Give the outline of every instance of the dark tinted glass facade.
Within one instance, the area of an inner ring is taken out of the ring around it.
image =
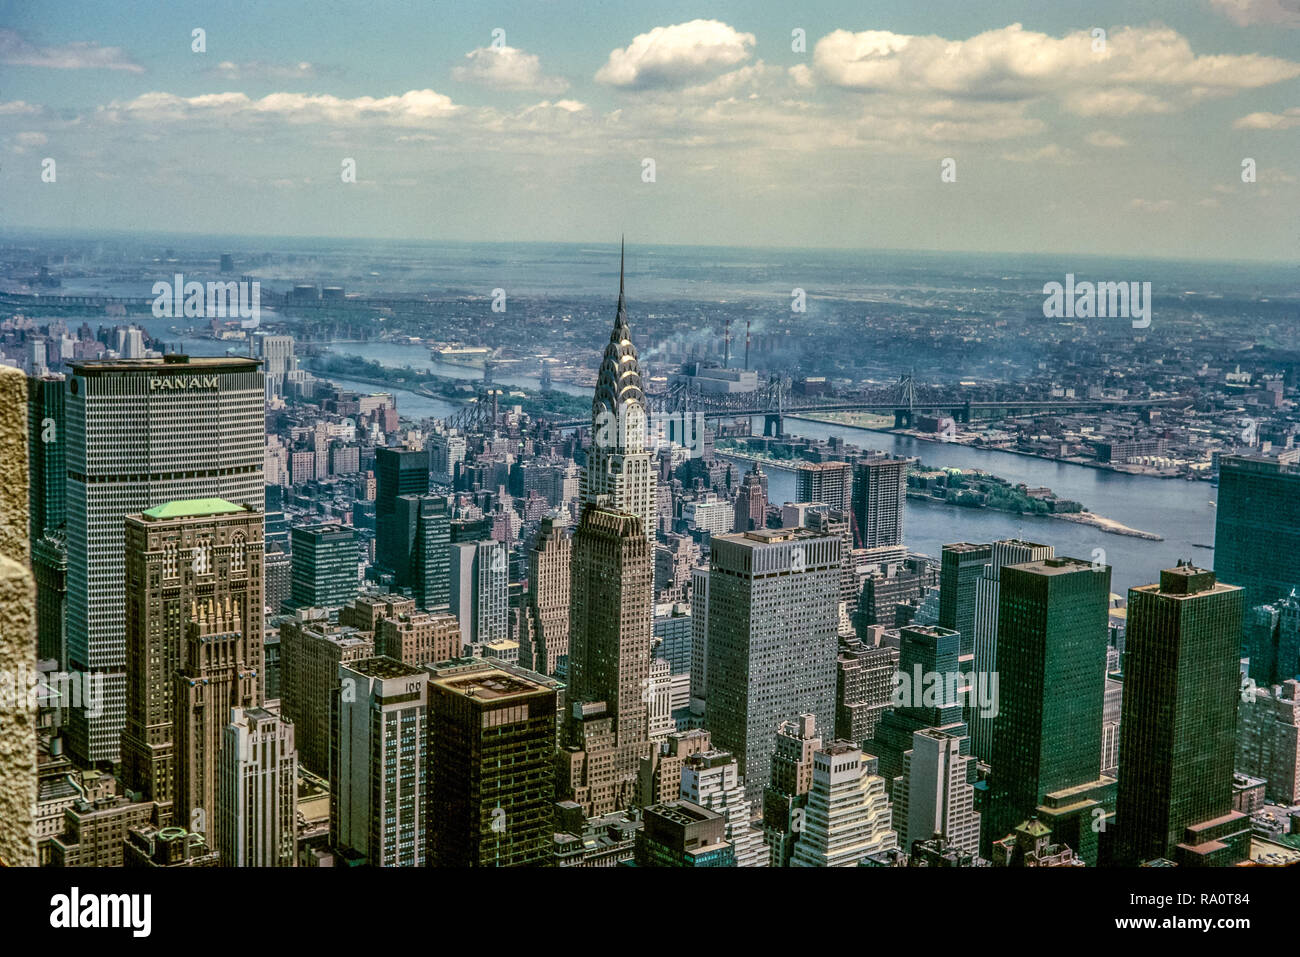
[[[1163,571],[1161,584],[1130,589],[1125,653],[1117,819],[1118,863],[1139,863],[1158,858],[1172,858],[1187,826],[1212,820],[1232,811],[1236,710],[1240,695],[1239,637],[1241,632],[1243,593],[1240,588],[1215,583],[1215,573],[1181,568]]]
[[[1105,657],[1108,637],[1108,603],[1111,569],[1065,557],[1004,567],[1001,572],[997,652],[999,691],[993,750],[993,801],[988,832],[1000,838],[1034,813],[1046,794],[1096,781],[1100,770],[1100,731],[1103,705]]]
[[[1300,550],[1300,467],[1262,458],[1224,457],[1220,463],[1220,479],[1216,516],[1215,547],[1215,573],[1220,582],[1244,587],[1246,609],[1287,596],[1293,587],[1300,586],[1300,566],[1296,563]]]

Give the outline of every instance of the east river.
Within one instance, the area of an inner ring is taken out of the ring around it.
[[[1213,550],[1198,546],[1213,545],[1217,489],[1207,482],[1134,476],[1049,460],[946,443],[920,441],[913,437],[787,418],[787,433],[815,438],[837,436],[864,449],[878,449],[900,456],[919,456],[928,466],[983,469],[1015,483],[1050,487],[1059,497],[1080,501],[1086,509],[1130,527],[1160,535],[1162,542],[1104,532],[1094,527],[1055,519],[907,500],[904,537],[910,549],[937,557],[943,544],[958,541],[986,542],[1012,536],[1055,546],[1057,554],[1092,561],[1094,549],[1104,549],[1104,561],[1112,566],[1112,590],[1125,595],[1128,588],[1157,581],[1160,570],[1184,558],[1212,568]],[[479,380],[481,369],[433,361],[424,347],[383,343],[339,343],[332,346],[334,354],[359,356],[395,367],[407,365],[449,377]],[[394,389],[400,413],[411,419],[448,416],[459,406],[449,401]],[[786,469],[767,468],[770,500],[777,504],[794,500],[794,475]],[[537,376],[503,369],[493,375],[498,384],[538,388]],[[228,344],[207,340],[187,340],[185,346],[194,354],[223,354]],[[342,386],[364,392],[380,391],[381,385],[333,377]],[[556,382],[553,387],[572,394],[588,395],[589,389]],[[731,459],[743,473],[749,462]],[[755,419],[755,429],[761,435],[762,418]]]
[[[1058,555],[1093,561],[1093,549],[1104,549],[1104,561],[1112,566],[1112,590],[1125,595],[1128,588],[1157,581],[1160,570],[1184,558],[1212,568],[1213,550],[1197,546],[1214,544],[1215,509],[1208,504],[1217,499],[1218,489],[1207,482],[1134,476],[1028,456],[945,443],[921,441],[908,436],[786,418],[786,433],[815,438],[837,437],[865,449],[878,449],[903,457],[917,456],[929,466],[985,470],[1015,483],[1049,487],[1060,497],[1079,501],[1088,510],[1133,528],[1164,536],[1161,542],[1104,532],[1092,526],[1041,517],[907,500],[904,537],[909,549],[937,557],[946,542],[984,542],[1013,537],[1053,545]],[[794,500],[794,475],[788,470],[767,467],[770,501],[778,503]],[[738,467],[749,469],[749,462],[733,458]],[[756,418],[755,429],[761,435],[762,418]]]

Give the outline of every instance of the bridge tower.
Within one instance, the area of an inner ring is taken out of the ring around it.
[[[895,417],[894,428],[911,428],[914,420],[916,401],[916,389],[914,375],[914,371],[900,375],[898,390],[897,406],[894,411]]]
[[[778,375],[772,374],[764,391],[764,404],[766,411],[764,415],[764,437],[784,438],[783,421],[785,402],[785,389],[783,379]]]

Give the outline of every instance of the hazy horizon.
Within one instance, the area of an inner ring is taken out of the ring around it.
[[[602,252],[618,248],[618,241],[529,239],[449,239],[404,236],[253,233],[218,233],[131,229],[86,229],[28,226],[0,227],[0,242],[19,242],[28,238],[46,238],[72,241],[168,239],[216,244],[222,242],[269,245],[275,242],[338,244],[378,244],[467,247],[473,246],[496,247],[563,246]],[[628,242],[643,250],[668,249],[747,250],[770,252],[809,252],[893,254],[944,257],[1014,257],[1030,259],[1059,259],[1071,257],[1117,263],[1135,262],[1300,268],[1294,257],[1243,259],[1160,255],[1084,252],[1075,250],[945,249],[920,247],[748,244],[744,243]]]
[[[252,8],[227,0],[166,5],[125,0],[111,5],[80,2],[1,11],[0,180],[7,228],[470,242],[608,242],[624,231],[646,246],[977,253],[1088,255],[1212,262],[1288,262],[1300,258],[1294,215],[1300,194],[1300,12],[1282,0],[1097,1],[1086,6],[1003,0],[977,7],[954,0],[919,5],[892,0],[864,9],[845,0],[813,0],[794,12],[779,3],[677,0],[651,6],[588,4],[561,18],[550,4],[513,1],[439,7],[380,0],[361,17],[347,4],[298,0]]]

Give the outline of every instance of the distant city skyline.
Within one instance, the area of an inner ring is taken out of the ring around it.
[[[1288,261],[1300,250],[1289,212],[1300,199],[1300,12],[1280,0],[1229,0],[1131,5],[1105,0],[1078,11],[1014,1],[988,5],[887,3],[867,12],[846,3],[812,3],[794,13],[775,3],[663,3],[651,8],[593,8],[563,19],[547,4],[485,3],[428,13],[417,5],[382,3],[366,18],[298,2],[252,11],[228,2],[155,6],[133,2],[7,12],[0,20],[0,60],[7,78],[0,100],[0,188],[5,189],[7,229],[171,232],[449,241],[592,242],[628,230],[644,244],[1134,255],[1181,259]]]

